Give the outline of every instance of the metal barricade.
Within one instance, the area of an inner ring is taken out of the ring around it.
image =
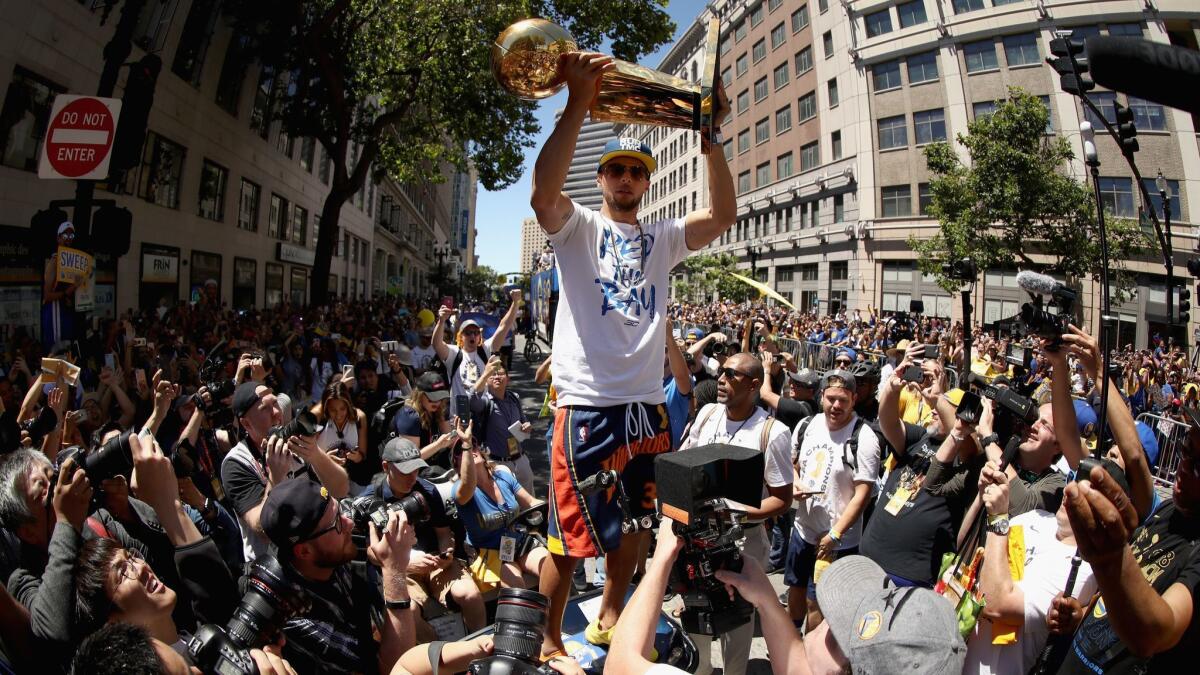
[[[1145,424],[1151,429],[1158,444],[1159,452],[1156,466],[1152,471],[1153,477],[1156,484],[1169,487],[1173,485],[1180,457],[1180,448],[1186,441],[1189,425],[1185,422],[1150,413],[1143,413],[1137,417],[1137,421]]]

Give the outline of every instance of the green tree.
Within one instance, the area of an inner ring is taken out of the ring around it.
[[[523,159],[539,130],[533,115],[536,103],[519,100],[501,90],[493,81],[490,68],[490,47],[502,29],[521,18],[540,15],[567,28],[584,48],[596,48],[607,39],[615,56],[633,60],[671,38],[675,27],[663,9],[667,0],[490,0],[484,3],[459,0],[227,0],[224,6],[240,33],[250,38],[249,52],[276,78],[272,113],[292,137],[312,137],[324,148],[331,163],[331,188],[323,204],[312,279],[312,300],[319,303],[326,301],[331,255],[338,239],[341,207],[375,175],[416,184],[441,181],[446,166],[462,169],[473,164],[485,189],[494,190],[512,184],[521,176]]]
[[[1103,262],[1096,219],[1095,198],[1091,187],[1067,173],[1074,154],[1067,139],[1045,134],[1049,113],[1039,98],[1010,87],[1009,96],[991,115],[978,117],[955,140],[966,149],[970,163],[963,162],[948,142],[937,142],[923,150],[931,173],[929,214],[939,220],[939,233],[928,239],[910,236],[908,243],[919,255],[918,264],[922,272],[934,275],[939,285],[953,293],[961,283],[942,274],[942,263],[970,257],[981,270],[1000,267],[1035,267],[1034,254],[1048,255],[1053,261],[1047,270],[1075,279],[1091,276],[1098,279]],[[1123,296],[1134,284],[1123,263],[1155,245],[1133,220],[1106,217],[1112,285],[1118,296]]]
[[[491,267],[481,265],[463,275],[462,290],[465,297],[481,299],[492,298],[493,290],[499,288],[498,278],[501,277]]]
[[[716,291],[722,300],[744,301],[757,291],[733,277],[729,274],[738,272],[736,256],[723,252],[714,254],[706,253],[691,255],[682,262],[683,270],[687,273],[689,290],[683,294],[694,300],[708,299]]]

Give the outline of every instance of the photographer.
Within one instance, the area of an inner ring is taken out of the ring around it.
[[[754,404],[765,375],[758,360],[749,354],[739,353],[728,358],[718,380],[718,403],[704,408],[697,413],[697,418],[681,448],[685,453],[688,449],[715,443],[721,443],[756,449],[764,455],[764,484],[759,508],[746,508],[745,541],[743,547],[744,557],[765,560],[769,553],[769,544],[762,524],[766,519],[783,514],[790,504],[790,488],[793,476],[790,461],[788,428],[770,417]],[[750,646],[753,635],[753,620],[720,636],[725,673],[744,673],[748,662]],[[700,655],[700,673],[710,672],[711,637],[692,634]]]
[[[401,655],[415,644],[414,615],[409,597],[406,575],[415,534],[403,511],[392,512],[382,533],[371,523],[368,559],[382,568],[382,598],[378,586],[368,579],[365,567],[351,564],[358,552],[351,536],[353,525],[327,489],[305,477],[287,479],[271,490],[261,510],[262,529],[278,550],[279,561],[312,601],[310,611],[288,620],[282,631],[287,640],[282,653],[300,673],[389,672]],[[376,611],[383,614],[382,624],[376,627],[371,617]],[[380,635],[378,644],[373,635],[377,628]]]
[[[795,429],[798,424],[816,413],[815,392],[820,379],[816,372],[807,368],[787,371],[787,379],[789,386],[789,395],[776,394],[770,378],[764,377],[759,392],[759,401],[774,411],[775,418],[790,429]],[[765,372],[773,367],[777,361],[775,355],[768,352],[763,354],[762,364]]]
[[[75,654],[71,668],[72,675],[119,675],[161,673],[173,674],[192,673],[194,669],[184,657],[169,645],[153,637],[144,628],[128,623],[116,622],[107,625],[83,640]],[[295,675],[295,671],[280,657],[278,648],[271,646],[261,650],[256,649],[249,652],[259,675]]]
[[[424,620],[425,605],[430,598],[446,606],[451,599],[460,608],[468,632],[474,632],[486,624],[486,611],[482,597],[472,578],[461,561],[455,557],[456,543],[453,527],[458,524],[447,514],[445,503],[434,485],[417,475],[427,465],[414,444],[403,438],[393,438],[384,445],[381,454],[383,470],[372,483],[370,494],[392,505],[416,493],[422,497],[429,510],[429,520],[415,523],[416,545],[410,556],[407,572],[410,593],[414,603],[421,611],[416,617],[418,637],[427,641],[435,638],[433,631]]]
[[[323,426],[316,438],[317,447],[346,469],[348,476],[358,485],[368,484],[375,472],[374,453],[369,451],[367,444],[367,414],[355,407],[351,397],[351,388],[345,382],[339,381],[326,386],[317,416]]]
[[[238,386],[233,395],[232,410],[242,432],[240,441],[221,461],[221,482],[237,513],[242,531],[244,554],[248,564],[257,557],[269,553],[269,544],[259,525],[260,511],[272,487],[295,475],[309,473],[327,487],[335,498],[345,497],[350,483],[345,469],[318,448],[314,436],[293,436],[286,439],[270,431],[284,422],[276,399],[270,388],[264,385],[249,382]]]

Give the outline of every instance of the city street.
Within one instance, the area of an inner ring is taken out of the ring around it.
[[[540,499],[546,498],[549,473],[549,463],[545,435],[551,417],[537,418],[537,412],[541,407],[546,390],[546,386],[534,384],[534,374],[538,363],[528,363],[522,353],[525,338],[518,336],[510,373],[511,379],[510,388],[520,395],[523,408],[530,417],[534,427],[533,435],[525,444],[525,451],[529,457],[534,472],[536,488],[534,496]],[[757,629],[751,649],[751,658],[747,672],[750,675],[769,675],[771,671],[768,659],[765,641],[761,636],[761,630]],[[782,572],[769,576],[778,593],[785,591]],[[663,604],[665,611],[669,612],[682,606],[682,602],[677,596]],[[717,672],[721,672],[718,667],[721,663],[719,648],[714,654],[712,663]],[[588,579],[592,578],[594,567],[591,561],[587,561]],[[549,349],[543,344],[544,353],[549,354]]]

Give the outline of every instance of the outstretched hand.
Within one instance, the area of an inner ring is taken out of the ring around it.
[[[1095,466],[1089,475],[1067,485],[1065,495],[1067,511],[1081,556],[1094,567],[1120,562],[1131,534],[1138,524],[1137,512],[1129,498],[1103,467]]]

